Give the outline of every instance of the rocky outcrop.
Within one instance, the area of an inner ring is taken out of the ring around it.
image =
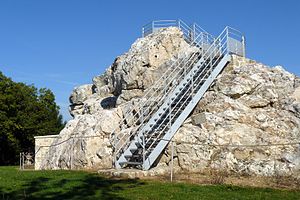
[[[47,169],[92,168],[109,168],[112,164],[112,149],[109,140],[110,133],[114,130],[118,131],[118,125],[120,120],[125,117],[124,112],[131,108],[140,98],[144,93],[155,81],[177,58],[195,50],[195,48],[188,45],[183,38],[182,33],[178,28],[167,28],[162,30],[155,34],[139,39],[133,44],[128,52],[116,58],[113,64],[106,70],[104,74],[94,77],[92,84],[83,85],[75,88],[70,97],[70,112],[74,119],[70,120],[60,134],[60,137],[55,140],[46,155],[39,157],[44,157],[39,165],[41,169]]]
[[[300,141],[300,79],[279,66],[271,68],[252,60],[232,55],[232,60],[221,73],[173,138],[176,169],[191,172],[201,172],[211,169],[224,170],[236,173],[262,175],[268,176],[277,174],[282,175],[299,174],[300,166],[300,146],[296,143]],[[116,58],[113,64],[101,75],[93,78],[93,83],[75,88],[70,98],[70,112],[75,118],[70,120],[55,141],[40,165],[42,169],[77,168],[110,168],[112,161],[112,148],[108,137],[113,130],[120,131],[119,122],[126,117],[124,113],[138,102],[146,91],[177,58],[190,53],[195,52],[195,48],[188,45],[184,40],[180,31],[176,28],[167,28],[136,41],[128,52]],[[154,169],[162,172],[169,168],[171,151],[169,146]]]
[[[110,168],[112,165],[112,150],[109,138],[110,131],[118,128],[118,125],[121,118],[121,111],[117,108],[109,110],[103,110],[95,115],[87,114],[81,115],[77,115],[74,119],[69,121],[59,135],[60,137],[55,140],[50,148],[48,153],[41,163],[40,168],[43,169],[78,169],[83,167],[96,168]]]
[[[268,176],[273,175],[286,175],[297,174],[299,177],[300,169],[300,146],[299,142],[300,138],[299,97],[298,77],[285,71],[282,67],[269,68],[261,64],[241,57],[233,56],[233,60],[218,77],[214,84],[198,104],[191,116],[179,130],[176,134],[174,139],[175,143],[176,166],[182,170],[197,172],[210,169],[223,170],[243,174],[264,175]],[[166,152],[158,166],[164,167],[168,166],[170,159],[170,147]]]

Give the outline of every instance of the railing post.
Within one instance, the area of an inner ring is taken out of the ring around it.
[[[142,29],[142,37],[146,36],[144,34],[144,26]]]
[[[167,93],[167,88],[166,90],[167,83],[167,79],[165,79],[164,82],[164,94],[166,97]]]
[[[168,87],[167,89],[168,84],[168,80],[167,77],[164,81],[164,92],[165,98],[167,96],[168,92]]]
[[[242,36],[242,49],[243,47],[242,52],[243,50],[242,54],[243,52],[243,57],[247,57],[246,56],[245,52],[246,54],[245,49],[245,38],[246,37]]]
[[[23,155],[25,155],[23,151],[22,156],[22,170],[24,170],[24,165],[25,161],[24,158],[25,156]]]
[[[152,21],[152,26],[151,24],[152,28],[151,26],[152,30],[152,33],[154,33],[154,21]]]
[[[182,27],[181,26],[180,20],[178,20],[178,28]]]
[[[229,39],[228,41],[229,35],[229,31],[227,26],[226,29],[226,52],[224,53],[228,54],[226,53],[230,53],[229,51],[229,47],[228,49],[229,45]]]
[[[226,27],[226,38],[230,37],[229,36],[229,29],[230,28]]]
[[[192,42],[194,43],[195,42],[196,34],[196,25],[197,24],[193,23],[193,27],[192,32],[193,30],[192,37]]]
[[[141,124],[145,123],[144,122],[144,113],[143,109],[144,111],[144,106],[142,106],[141,111]]]
[[[205,40],[206,44],[210,44],[209,41],[209,36],[206,32],[205,34],[206,38]]]
[[[191,83],[191,92],[192,96],[194,92],[194,82],[193,77],[194,79],[194,74],[192,74]]]
[[[201,52],[201,57],[204,53],[204,47],[205,49],[204,44],[204,33],[202,32],[200,32],[200,38]]]
[[[184,72],[184,76],[188,75],[187,74],[186,64],[183,64]],[[189,59],[188,60],[189,62]]]
[[[19,163],[20,165],[19,169],[22,170],[22,157],[20,152],[19,156],[20,156],[19,162],[21,163]]]

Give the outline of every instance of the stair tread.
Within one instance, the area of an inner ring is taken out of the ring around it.
[[[132,154],[134,155],[123,155],[127,158],[133,158],[140,157],[142,155],[138,155]]]
[[[120,164],[125,164],[136,165],[140,165],[143,163],[141,162],[137,162],[123,161],[125,162],[120,162]]]

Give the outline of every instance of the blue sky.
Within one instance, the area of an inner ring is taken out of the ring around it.
[[[179,1],[153,0],[149,1],[135,0],[106,1],[102,0],[95,1],[91,0],[0,0],[0,71],[14,80],[37,86],[50,88],[55,94],[65,120],[71,119],[67,111],[68,103],[68,97],[75,86],[90,83],[93,77],[102,73],[113,61],[115,57],[127,51],[132,43],[141,35],[141,27],[152,20],[159,19],[181,19],[189,23],[195,22],[214,35],[218,35],[226,25],[239,29],[246,35],[247,57],[261,62],[270,66],[281,65],[295,74],[300,75],[300,1],[287,0],[283,1],[275,0],[235,0],[195,1],[189,0]]]

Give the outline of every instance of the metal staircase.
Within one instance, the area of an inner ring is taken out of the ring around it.
[[[196,24],[189,26],[181,20],[153,21],[143,28],[143,36],[147,36],[161,28],[171,26],[177,26],[183,33],[184,39],[191,45],[196,46],[198,50],[192,53],[178,58],[166,71],[159,80],[154,83],[152,87],[148,89],[140,102],[131,110],[125,113],[125,117],[120,126],[123,130],[118,132],[114,131],[111,135],[111,139],[114,149],[114,164],[116,168],[133,167],[148,171],[162,153],[178,129],[194,108],[218,75],[231,59],[231,54],[236,54],[241,56],[245,55],[244,37],[240,32],[227,26],[218,37],[214,38],[208,33]]]

